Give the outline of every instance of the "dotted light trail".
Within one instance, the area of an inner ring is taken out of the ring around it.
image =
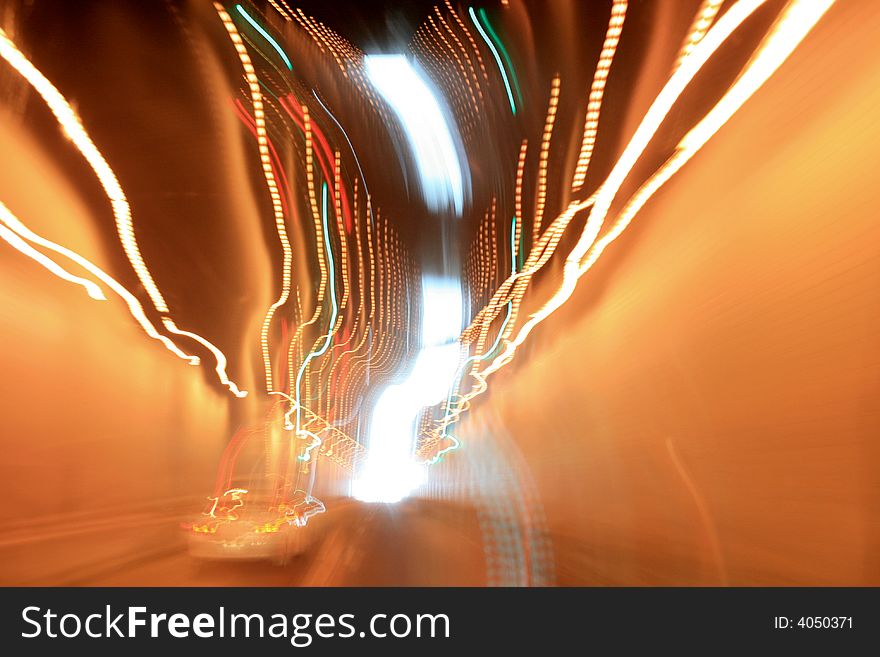
[[[315,358],[322,356],[331,345],[339,307],[337,303],[335,287],[335,268],[329,234],[328,217],[328,188],[326,182],[322,186],[322,212],[323,234],[325,245],[325,251],[327,255],[327,269],[329,276],[329,284],[331,303],[331,314],[328,325],[328,330],[324,338],[323,346],[309,354],[302,364],[297,374],[295,392],[296,432],[298,436],[302,433],[301,404],[301,385],[303,376],[310,362]],[[321,439],[312,434],[313,441],[298,458],[302,461],[310,461],[312,450],[321,445]]]
[[[272,319],[277,309],[285,304],[289,297],[291,282],[292,250],[288,239],[280,194],[271,163],[262,97],[257,77],[246,48],[231,18],[221,4],[215,2],[214,7],[224,25],[242,64],[252,100],[255,127],[262,168],[271,199],[276,229],[283,252],[282,275],[282,288],[280,296],[268,309],[261,327],[261,348],[267,392],[272,392],[274,388],[269,346],[269,331]]]
[[[587,107],[583,139],[571,187],[573,191],[579,189],[584,183],[596,141],[601,105],[608,76],[623,26],[627,7],[627,0],[615,0],[611,10],[611,14],[603,46],[594,75]]]
[[[576,214],[592,204],[602,202],[601,208],[593,207],[580,241],[566,258],[562,284],[553,297],[520,328],[515,339],[507,342],[505,350],[484,371],[474,373],[476,380],[473,390],[458,401],[456,411],[447,415],[438,432],[422,444],[420,453],[428,457],[441,438],[457,442],[447,431],[447,424],[465,410],[469,401],[488,389],[484,379],[508,363],[534,327],[567,301],[579,279],[590,269],[604,251],[625,229],[651,196],[685,164],[730,118],[755,91],[760,88],[797,46],[835,0],[812,1],[796,0],[791,2],[737,80],[707,115],[681,140],[675,152],[653,176],[639,188],[618,215],[610,230],[596,242],[598,217],[604,217],[617,190],[674,103],[696,73],[727,38],[762,4],[763,0],[740,0],[696,43],[652,105],[608,179],[587,201],[574,202],[553,222],[529,257],[529,262],[537,252],[541,253],[537,261],[525,263],[528,269],[548,258],[566,225]],[[494,318],[501,301],[511,288],[515,289],[519,278],[530,274],[526,271],[512,274],[503,284],[490,303],[463,334],[463,338],[473,331],[478,322],[483,326]]]

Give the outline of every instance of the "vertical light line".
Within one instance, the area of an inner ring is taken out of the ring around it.
[[[489,20],[484,8],[480,8],[479,13],[483,23],[488,31],[489,36],[497,46],[509,69],[514,91],[520,106],[524,105],[516,74],[515,68],[511,59],[503,43],[494,30]]]
[[[475,26],[492,53],[496,61],[503,80],[511,109],[515,116],[517,111],[512,91],[500,56],[494,45],[480,23],[474,11],[473,7],[469,7],[468,12]]]
[[[600,112],[606,84],[610,69],[619,41],[627,9],[627,0],[615,0],[612,8],[604,42],[595,70],[590,92],[586,113],[582,143],[571,187],[573,191],[579,189],[584,183],[596,141]]]
[[[249,88],[253,106],[255,127],[263,172],[271,198],[276,228],[283,251],[282,278],[282,290],[278,299],[269,307],[261,327],[261,349],[264,366],[267,392],[272,392],[274,388],[269,347],[269,331],[272,319],[277,309],[286,303],[289,296],[291,279],[292,251],[287,235],[280,195],[271,164],[262,98],[257,77],[245,46],[231,18],[220,3],[215,2],[214,7],[220,17],[239,56]]]
[[[338,312],[335,288],[335,268],[329,234],[328,219],[328,188],[325,181],[322,185],[322,220],[324,231],[324,240],[328,263],[329,277],[329,284],[331,299],[331,314],[328,331],[325,337],[324,345],[320,349],[309,354],[301,366],[296,379],[296,432],[298,436],[302,432],[301,423],[301,412],[300,393],[302,377],[312,359],[322,356],[328,349],[332,341],[333,332]],[[302,461],[309,461],[312,450],[320,444],[320,439],[313,435],[313,441],[298,459]]]

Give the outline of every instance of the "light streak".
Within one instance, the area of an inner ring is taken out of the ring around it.
[[[295,13],[294,16],[306,30],[323,53],[329,51],[340,70],[347,78],[348,76],[344,62],[333,45],[326,37],[322,30],[319,22],[309,17],[303,12],[301,8],[297,8],[298,17]]]
[[[158,312],[164,314],[169,312],[169,308],[154,281],[142,257],[135,237],[130,206],[115,174],[89,136],[76,113],[61,93],[18,49],[1,28],[0,30],[0,54],[37,92],[44,100],[64,131],[92,168],[111,202],[119,236],[126,254],[140,281]]]
[[[601,105],[608,76],[622,30],[627,8],[627,0],[615,0],[612,6],[608,27],[603,45],[594,75],[588,102],[582,143],[571,187],[573,191],[583,186],[596,142]]]
[[[310,133],[306,136],[307,144],[315,136],[321,148],[314,151],[317,155],[318,161],[325,179],[329,180],[332,176],[333,164],[334,157],[329,144],[318,123],[311,121],[309,129]],[[280,104],[298,127],[306,134],[305,116],[308,112],[307,106],[294,101],[294,95],[278,97]],[[347,197],[346,187],[342,187],[340,191],[342,199],[342,210],[344,214],[346,226],[350,229],[352,222],[350,209]],[[331,190],[331,202],[336,206],[335,191]]]
[[[340,70],[345,77],[349,77],[346,64],[348,60],[345,52],[346,48],[338,39],[336,35],[321,22],[313,19],[315,24],[316,29],[319,35],[326,43]]]
[[[328,194],[327,183],[322,184],[322,209],[323,233],[328,263],[329,281],[331,300],[331,314],[328,331],[325,337],[323,346],[319,349],[310,353],[301,365],[296,378],[296,404],[295,408],[296,418],[296,434],[300,436],[303,431],[301,427],[301,386],[302,378],[309,363],[315,358],[322,356],[327,350],[332,342],[334,328],[339,309],[337,303],[335,289],[335,268],[329,235],[328,218]],[[309,434],[313,439],[310,445],[306,447],[304,453],[297,458],[302,461],[309,461],[311,457],[311,451],[321,444],[321,440],[313,434]]]
[[[592,267],[606,247],[620,235],[651,196],[720,129],[748,98],[765,82],[801,41],[833,2],[811,3],[805,0],[796,0],[791,3],[740,76],[711,111],[682,139],[673,155],[632,197],[620,213],[611,229],[598,241],[593,241],[586,255],[574,260],[571,254],[578,252],[577,246],[566,260],[563,284],[557,292],[520,330],[515,340],[508,342],[504,352],[485,370],[473,373],[478,383],[471,392],[459,400],[455,411],[447,414],[441,426],[442,434],[436,434],[419,448],[420,454],[426,454],[440,438],[454,439],[445,429],[464,409],[468,401],[488,388],[484,379],[510,361],[517,346],[523,342],[533,327],[566,301],[578,279]],[[729,11],[684,60],[681,67],[689,69],[676,83],[674,74],[651,108],[640,126],[652,135],[683,87],[716,49],[762,2],[747,3],[742,0]],[[604,193],[607,197],[606,181],[592,197],[582,202],[573,202],[542,236],[541,243],[530,255],[526,267],[531,270],[548,259],[564,228],[574,215],[596,201]],[[483,326],[494,317],[493,309],[511,286],[516,289],[518,278],[532,275],[528,270],[511,276],[480,315],[487,314],[479,324]],[[623,155],[637,142],[638,129]],[[467,335],[479,320],[479,316],[463,335]],[[532,263],[536,252],[541,255]]]
[[[535,211],[533,223],[533,243],[540,234],[547,194],[547,172],[549,161],[549,151],[557,110],[560,91],[560,78],[558,74],[553,79],[548,107],[539,155],[539,162]]]
[[[215,358],[216,364],[215,371],[221,383],[227,387],[236,397],[243,398],[247,396],[248,392],[240,389],[228,376],[226,371],[227,363],[226,357],[222,351],[206,339],[199,335],[191,332],[179,329],[170,318],[166,317],[163,320],[163,324],[170,332],[188,337],[198,342],[208,349]]]
[[[279,191],[285,191],[281,196],[281,206],[282,212],[286,214],[291,204],[287,191],[289,187],[285,171],[281,163],[281,159],[278,154],[272,141],[267,136],[267,143],[271,157],[271,164],[274,173],[276,171],[281,184]],[[255,122],[239,99],[235,99],[234,105],[238,116],[246,126],[251,134],[257,139],[258,135]]]
[[[238,516],[233,511],[244,506],[244,501],[242,497],[250,492],[246,489],[240,488],[233,488],[226,491],[220,496],[208,498],[213,503],[210,509],[205,514],[212,518],[217,518],[216,513],[220,504],[220,500],[227,497],[233,502],[233,506],[229,507],[224,506],[219,508],[226,514],[225,520],[235,520]]]
[[[522,200],[523,179],[528,145],[528,139],[523,139],[517,165],[514,196],[514,203],[516,222],[516,249],[518,250],[521,245],[522,234],[521,236],[523,215]],[[533,234],[532,247],[537,243],[537,231],[533,226]]]
[[[433,465],[440,461],[445,454],[459,448],[461,444],[457,438],[449,433],[448,428],[463,411],[469,398],[465,397],[456,406],[454,411],[450,410],[453,405],[453,397],[460,385],[469,365],[475,365],[488,359],[496,352],[505,333],[507,327],[513,316],[513,301],[508,301],[507,306],[507,313],[500,327],[494,343],[484,353],[474,355],[464,360],[456,374],[456,385],[450,388],[445,407],[445,413],[441,426],[442,434],[439,439],[452,440],[452,444],[440,450],[431,458],[426,460],[424,464]],[[511,275],[517,274],[517,263],[516,254],[518,234],[518,219],[515,215],[511,224],[510,239]],[[477,377],[480,383],[486,384],[476,371],[472,370],[471,374]],[[524,140],[522,153],[524,154],[526,142]]]
[[[482,89],[472,61],[470,55],[455,32],[443,16],[439,6],[435,6],[434,10],[438,18],[453,39],[466,60],[480,100],[483,99]]]
[[[14,248],[35,261],[60,278],[83,287],[91,298],[97,300],[106,300],[101,288],[91,280],[85,279],[70,273],[50,258],[31,246],[17,234],[4,225],[0,225],[0,236]]]
[[[352,229],[344,219],[350,210],[345,197],[346,189],[342,181],[342,164],[338,149],[331,157],[329,146],[315,124],[315,137],[323,148],[316,151],[324,175],[321,192],[322,212],[318,212],[314,186],[318,177],[313,167],[312,129],[307,107],[292,103],[293,94],[277,99],[292,121],[269,103],[284,123],[282,127],[292,138],[295,134],[294,123],[303,129],[306,141],[306,155],[310,202],[319,235],[317,241],[322,278],[312,321],[299,325],[295,338],[287,343],[289,322],[302,322],[304,312],[298,300],[301,290],[297,290],[297,307],[290,318],[283,318],[282,345],[277,349],[279,364],[288,354],[287,372],[292,373],[294,362],[302,362],[295,382],[282,373],[278,382],[273,379],[268,344],[273,312],[288,299],[290,288],[291,252],[285,229],[288,208],[295,208],[278,155],[268,137],[263,102],[255,72],[246,48],[231,19],[219,4],[215,5],[239,55],[250,90],[254,111],[253,129],[257,139],[265,178],[269,188],[279,237],[285,250],[285,263],[282,280],[282,295],[267,313],[261,332],[261,343],[269,395],[282,395],[290,402],[290,409],[284,416],[287,424],[292,413],[297,413],[296,436],[308,439],[309,443],[297,460],[308,463],[316,456],[336,458],[350,466],[355,461],[349,450],[368,461],[357,482],[366,499],[392,500],[406,494],[425,475],[413,455],[413,434],[420,409],[445,397],[446,403],[441,428],[432,430],[432,437],[446,438],[454,443],[433,456],[429,462],[436,462],[445,453],[460,444],[448,429],[467,407],[472,398],[486,389],[486,377],[507,363],[535,326],[568,300],[579,280],[598,260],[606,248],[620,236],[654,194],[712,137],[784,61],[833,1],[815,2],[791,0],[771,32],[718,103],[682,138],[669,158],[628,200],[615,217],[609,214],[613,204],[616,208],[618,196],[673,106],[705,63],[739,26],[762,4],[765,0],[740,0],[711,28],[722,2],[704,0],[671,78],[654,101],[605,182],[589,200],[572,202],[542,233],[542,221],[547,200],[550,145],[559,95],[560,78],[555,76],[537,166],[537,187],[530,248],[527,261],[523,263],[524,224],[522,191],[527,143],[523,140],[517,165],[517,180],[515,190],[515,209],[510,229],[510,274],[496,287],[505,256],[495,253],[496,237],[495,213],[507,207],[503,200],[492,198],[491,210],[487,210],[485,223],[481,224],[474,256],[468,260],[468,273],[474,298],[482,300],[485,295],[490,301],[477,315],[469,328],[456,339],[461,322],[461,290],[457,287],[458,315],[450,318],[456,292],[444,299],[443,290],[431,290],[432,285],[426,284],[423,301],[421,346],[411,370],[402,381],[392,379],[393,383],[386,387],[374,410],[370,434],[371,456],[344,433],[336,430],[332,423],[345,427],[348,422],[338,424],[345,411],[354,408],[358,388],[348,382],[360,383],[358,377],[366,367],[366,385],[370,386],[370,377],[383,383],[393,375],[395,365],[410,353],[408,342],[405,350],[394,337],[406,329],[411,317],[409,287],[414,280],[413,263],[401,252],[400,241],[387,220],[380,226],[376,223],[376,257],[373,263],[372,242],[368,242],[371,273],[376,266],[379,272],[368,282],[370,298],[369,320],[359,325],[366,303],[357,200],[357,178],[355,178],[355,204],[360,290],[354,293],[361,306],[345,313],[349,297],[348,249],[353,248],[344,235]],[[135,240],[130,209],[121,188],[116,191],[86,153],[68,128],[49,102],[50,107],[67,133],[95,171],[112,204],[123,247],[141,281],[144,273],[153,284],[158,301],[145,284],[145,289],[162,317],[162,323],[169,332],[196,340],[215,355],[217,376],[235,395],[246,395],[226,375],[226,359],[215,345],[193,333],[179,329],[170,317],[166,316],[167,306],[144,263]],[[571,219],[591,206],[589,216],[575,246],[565,257],[562,283],[550,300],[519,329],[514,339],[508,339],[516,327],[516,316],[530,278],[552,257]],[[601,103],[611,63],[618,45],[627,3],[614,0],[603,47],[593,79],[584,127],[584,135],[572,185],[573,190],[583,185],[595,144]],[[457,109],[468,105],[460,81],[468,85],[472,103],[476,103],[471,77],[480,93],[479,77],[471,56],[439,9],[435,8],[436,18],[442,23],[443,31],[432,16],[428,19],[443,45],[425,27],[426,33],[441,51],[443,82],[451,82]],[[102,300],[104,291],[96,282],[75,275],[29,244],[22,228],[3,213],[0,235],[14,247],[63,279],[82,286],[94,298]],[[369,71],[372,58],[361,61],[359,52],[320,23],[308,19],[309,33],[322,51],[331,53],[342,70]],[[523,106],[511,60],[488,21],[484,9],[479,10],[480,20],[474,9],[469,8],[470,15],[498,63],[513,113],[518,112],[513,91],[515,86],[520,110]],[[295,502],[288,499],[276,508],[297,523],[304,523],[310,515],[323,509],[323,505],[310,495],[316,469],[304,465],[298,468],[298,475],[311,473],[312,479],[307,492],[298,490],[305,497]],[[323,316],[323,296],[329,277],[332,313],[326,329],[312,344],[311,352],[302,357],[308,347],[300,337],[305,327]],[[340,243],[337,259],[340,265],[342,300],[337,302],[336,275],[328,205],[332,201]],[[235,5],[238,12],[268,40],[292,70],[289,60],[279,46],[243,9],[242,5]],[[465,181],[461,178],[461,194],[446,193],[448,203],[461,215],[464,202]],[[315,386],[318,411],[324,406],[321,396],[327,390],[325,419],[309,410],[311,386]],[[175,349],[174,343],[158,333],[138,304],[148,334]],[[362,177],[363,172],[349,137],[315,92],[315,97],[346,138]],[[290,482],[292,470],[282,469],[275,476],[284,481],[283,490],[286,495],[296,486]],[[367,354],[355,365],[356,358],[342,360],[342,356],[359,350],[369,338]],[[459,388],[466,373],[474,379],[468,394],[460,394]],[[401,115],[390,95],[404,95],[404,90],[395,89],[393,93],[382,95],[388,105]],[[265,87],[269,96],[282,85],[270,76]],[[118,187],[115,175],[86,135],[88,141]],[[290,440],[286,453],[289,457],[296,454],[301,443]],[[457,82],[446,50],[451,51],[461,77]],[[425,429],[430,431],[436,422],[433,413],[425,415]],[[285,73],[270,54],[265,59],[278,74]],[[418,155],[412,134],[401,119],[414,154]],[[435,138],[435,131],[421,128],[420,139]],[[447,331],[443,326],[455,318],[459,325],[455,331]],[[334,354],[350,343],[358,345],[334,359]],[[405,88],[405,94],[413,95],[413,88],[394,79],[393,83]],[[125,298],[131,310],[138,301],[129,293]],[[85,132],[68,104],[69,118]],[[289,20],[283,9],[272,0],[271,5]],[[498,331],[491,346],[486,345],[495,327]],[[453,10],[452,14],[470,38],[470,34]],[[324,356],[323,364],[319,369],[311,363]],[[225,502],[217,496],[212,512]],[[267,531],[276,531],[279,525],[266,523]],[[194,362],[198,360],[177,350],[177,354]],[[341,362],[341,368],[333,389],[334,373]],[[445,183],[448,192],[454,185],[450,176]],[[235,497],[237,489],[228,489],[224,495]],[[460,178],[465,174],[461,172],[461,153],[457,153]],[[479,59],[480,50],[472,39],[473,50]],[[504,227],[497,229],[499,239],[503,239]],[[480,365],[493,359],[489,367],[483,370]],[[378,309],[379,317],[373,322],[373,309]],[[275,384],[292,395],[274,390]],[[435,96],[432,101],[440,110],[440,101]],[[273,415],[277,416],[280,401],[274,407]],[[368,87],[365,91],[371,102],[373,97]],[[367,223],[368,239],[370,235],[371,220]],[[372,79],[373,86],[378,89],[382,86]],[[369,197],[366,206],[372,215]],[[107,282],[109,288],[118,292],[117,288]],[[354,327],[348,324],[354,314]],[[499,317],[506,306],[506,317]],[[64,253],[57,244],[55,252]],[[457,49],[464,53],[466,64]],[[496,355],[503,345],[504,353]],[[105,284],[106,279],[95,273]],[[40,92],[39,86],[28,80]],[[472,349],[475,355],[466,357]],[[446,384],[454,380],[453,388]],[[323,250],[327,251],[325,265]],[[391,438],[383,443],[383,436]],[[331,416],[331,399],[334,405]]]
[[[365,281],[358,194],[358,178],[354,179],[353,202],[355,213],[355,241],[354,245],[357,265],[357,278],[358,286],[356,287],[357,309],[349,338],[344,344],[349,344],[353,343],[359,329],[361,329],[361,340],[348,349],[340,353],[334,362],[327,377],[328,393],[340,390],[339,374],[335,378],[337,386],[333,387],[334,375],[341,364],[343,372],[347,371],[351,364],[351,359],[345,357],[358,351],[367,332],[366,307],[366,299],[367,287]],[[342,396],[344,404],[344,396],[336,393],[337,409],[336,418],[341,417],[345,410],[339,402]],[[330,394],[328,394],[327,405],[325,415],[330,418]]]
[[[288,14],[292,15],[293,11],[286,1],[287,0],[279,0],[280,3],[284,8]]]
[[[199,357],[184,353],[167,337],[159,333],[147,317],[141,304],[134,296],[117,281],[108,274],[81,255],[38,235],[29,229],[12,214],[4,204],[0,201],[0,221],[22,238],[63,255],[84,268],[104,283],[125,301],[133,318],[139,323],[148,336],[159,341],[172,353],[194,365],[199,363]]]
[[[343,310],[346,308],[350,293],[348,258],[348,246],[345,233],[345,229],[342,217],[341,196],[340,192],[341,186],[341,156],[338,150],[334,154],[335,165],[334,172],[334,186],[336,203],[334,207],[334,213],[336,218],[337,232],[340,243],[340,270],[342,281],[343,296],[339,304],[339,309]],[[340,313],[339,321],[333,330],[334,332],[338,330],[342,317]]]
[[[694,46],[702,39],[714,20],[724,0],[704,0],[701,6],[698,10],[696,16],[683,45],[675,66],[675,68],[679,67],[684,58],[692,51]]]
[[[327,49],[324,43],[320,40],[311,23],[301,8],[297,8],[296,13],[292,13],[292,15],[306,31],[323,54]]]
[[[479,107],[473,88],[470,84],[466,70],[459,54],[446,37],[440,28],[434,20],[433,16],[428,16],[428,20],[436,33],[448,51],[452,53],[455,62],[460,72],[460,76],[468,90],[471,101],[474,107]],[[442,17],[439,13],[439,7],[435,7],[442,22]]]
[[[358,156],[348,135],[340,123],[319,96],[316,91],[313,90],[313,95],[318,102],[338,128],[345,138],[350,148],[354,158],[364,186],[365,193],[369,196],[369,192],[366,181]],[[372,222],[372,210],[370,210],[370,216]]]
[[[694,155],[769,78],[787,58],[835,0],[795,0],[780,18],[757,55],[753,57],[746,70],[705,117],[685,135],[678,145],[675,152],[653,176],[636,192],[620,213],[614,226],[593,247],[579,267],[578,272],[581,276],[588,271],[604,251],[625,229],[639,211],[658,189],[674,175]]]
[[[481,53],[471,33],[468,29],[466,24],[461,18],[450,2],[450,0],[444,0],[446,6],[452,16],[457,24],[465,34],[471,46],[476,55],[479,66],[484,79],[488,82],[488,76],[482,57]]]
[[[457,216],[461,216],[464,208],[464,184],[462,168],[454,143],[450,126],[444,116],[438,101],[427,84],[402,55],[371,55],[366,58],[366,66],[369,80],[394,110],[406,134],[417,165],[424,198],[430,210],[437,212],[442,211],[451,205]]]
[[[351,294],[349,278],[348,251],[348,245],[343,224],[339,193],[341,182],[340,168],[341,164],[340,154],[337,150],[335,154],[334,185],[336,192],[335,216],[340,245],[340,271],[342,280],[341,285],[343,292],[342,298],[339,302],[339,311],[336,322],[332,329],[333,334],[337,334],[344,325],[347,314],[343,312],[346,308]],[[332,397],[330,389],[332,375],[341,355],[335,359],[332,358],[334,351],[347,345],[354,339],[354,331],[349,332],[346,327],[342,336],[342,341],[334,344],[329,358],[325,359],[317,374],[319,379],[330,364],[330,373],[326,378],[324,384],[326,395],[326,416],[331,417],[331,403]],[[358,312],[353,312],[354,320],[353,324],[356,330],[359,319]]]
[[[195,333],[178,329],[167,315],[170,311],[161,293],[155,283],[141,255],[135,236],[130,206],[115,174],[87,133],[78,116],[57,88],[20,52],[2,29],[0,29],[0,55],[16,69],[33,87],[45,101],[63,129],[94,171],[111,202],[119,236],[128,259],[157,311],[163,314],[163,323],[176,333],[193,339],[210,349],[217,361],[216,371],[220,381],[239,397],[246,395],[225,375],[226,357],[220,350],[206,339]],[[145,324],[146,319],[139,303],[136,311],[129,300],[129,307],[135,317],[151,337],[159,335],[152,323]],[[199,362],[198,358],[181,352],[170,340],[166,338],[161,341],[175,354],[195,364]],[[121,286],[117,284],[118,288],[113,288],[119,295]]]
[[[447,90],[452,108],[462,120],[462,124],[467,135],[471,134],[474,128],[474,106],[465,99],[456,78],[445,65],[445,52],[436,36],[426,28],[422,28],[425,32],[417,31],[413,38],[413,42],[419,45],[426,53],[425,59],[428,65],[434,72],[439,81],[440,86]]]
[[[473,7],[469,7],[468,11],[473,22],[482,38],[489,48],[495,59],[502,77],[508,98],[512,113],[516,116],[517,110],[510,84],[507,77],[500,55],[492,42],[480,23],[474,11]]]
[[[487,216],[487,224],[486,239],[487,239],[485,276],[483,287],[488,291],[494,288],[496,276],[496,258],[497,250],[496,227],[495,223],[496,219],[496,199],[493,197]],[[487,318],[483,323],[480,330],[476,344],[476,348],[479,352],[483,349],[487,338],[491,323],[495,316]]]
[[[272,203],[276,229],[283,252],[282,277],[282,290],[277,300],[269,307],[262,323],[260,339],[267,393],[274,389],[268,339],[271,322],[277,309],[286,303],[289,297],[291,278],[292,251],[287,235],[281,198],[272,168],[264,115],[262,98],[257,77],[246,48],[230,16],[220,4],[215,2],[214,7],[225,27],[241,62],[249,88],[253,107],[255,127],[262,168]]]
[[[289,70],[292,70],[292,64],[284,51],[274,38],[258,23],[248,14],[239,3],[235,7],[237,11],[260,35],[264,37],[278,54],[284,62]]]
[[[319,210],[315,191],[314,154],[310,114],[307,105],[302,105],[300,109],[302,113],[306,152],[305,155],[307,191],[315,229],[317,257],[320,270],[320,279],[315,307],[310,319],[300,324],[290,344],[288,353],[289,385],[294,393],[293,385],[296,378],[294,374],[294,350],[300,347],[300,337],[306,328],[317,321],[321,313],[328,276],[324,260],[324,244],[322,228],[323,221]],[[295,428],[290,419],[293,409],[285,413],[285,428],[289,430]],[[310,380],[306,377],[306,388]]]
[[[533,329],[568,300],[577,285],[580,260],[594,242],[613,199],[626,177],[679,96],[707,60],[738,26],[766,0],[739,0],[718,22],[697,45],[672,76],[655,99],[627,146],[606,180],[599,189],[585,227],[578,241],[566,258],[563,270],[563,281],[556,292],[519,330],[516,337],[483,373],[488,375],[498,370],[512,358],[517,347],[523,343]],[[570,206],[568,213],[577,206]]]
[[[368,351],[351,360],[350,366],[338,388],[343,390],[348,404],[344,406],[343,417],[350,417],[354,404],[355,386],[349,384],[365,370],[365,384],[369,384],[371,363],[374,368],[379,366],[381,362],[377,360],[383,353],[385,332],[380,333],[378,345],[374,345],[372,340],[374,319],[378,307],[381,312],[382,270],[382,263],[378,232],[381,216],[377,209],[375,230],[376,234],[376,244],[374,248],[374,231],[373,222],[366,221],[366,242],[368,250],[369,276],[367,285],[361,284],[360,290],[368,297],[369,308],[365,325],[360,341],[355,348],[355,352],[360,351],[366,342]],[[372,213],[371,200],[367,195],[366,202],[368,215]],[[374,357],[374,351],[379,353]]]
[[[455,281],[423,277],[422,328],[421,348],[411,371],[403,382],[385,387],[372,412],[368,455],[364,467],[352,487],[353,495],[362,501],[396,503],[424,481],[424,464],[417,462],[414,453],[414,436],[416,421],[421,409],[441,401],[447,394],[459,366],[461,347],[456,339],[461,327],[462,302],[460,286]]]
[[[754,91],[762,85],[825,12],[833,0],[792,2],[777,27],[728,93],[681,142],[682,148],[636,197],[633,204],[621,223],[598,244],[586,262],[581,261],[594,242],[603,218],[624,179],[677,98],[706,61],[742,22],[763,4],[764,0],[741,0],[728,10],[694,47],[657,97],[610,175],[598,192],[590,217],[579,241],[566,258],[562,284],[550,300],[523,325],[515,338],[483,373],[488,376],[510,361],[517,347],[522,344],[534,328],[568,300],[573,292],[578,280],[593,264],[604,249],[622,230],[634,214],[660,186],[664,183],[717,131]]]
[[[274,0],[269,0],[270,5],[275,8],[278,13],[288,21],[292,20],[290,15]]]
[[[514,91],[519,102],[520,106],[524,105],[516,74],[512,61],[503,43],[492,26],[488,18],[485,8],[480,8],[479,13],[481,19],[487,30],[490,37],[496,44],[509,69]]]

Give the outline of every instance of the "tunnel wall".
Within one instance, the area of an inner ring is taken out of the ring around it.
[[[91,300],[82,288],[58,278],[2,241],[0,245],[0,367],[3,383],[0,476],[5,492],[0,511],[0,585],[74,584],[87,582],[105,570],[124,569],[128,562],[180,547],[179,519],[202,510],[227,433],[227,398],[209,383],[201,368],[188,365],[141,331],[122,300],[105,288],[109,301]],[[93,223],[106,217],[92,217],[78,194],[14,118],[4,115],[0,137],[4,157],[17,163],[2,176],[2,199],[20,219],[38,233],[71,247],[112,273],[112,265],[97,238]]]

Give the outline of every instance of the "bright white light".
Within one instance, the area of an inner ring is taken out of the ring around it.
[[[440,212],[452,208],[457,216],[462,216],[464,201],[464,182],[461,164],[450,127],[437,99],[426,82],[402,55],[370,55],[365,58],[366,70],[370,81],[395,112],[404,130],[416,162],[425,202],[431,211]]]
[[[422,348],[410,373],[403,382],[388,386],[382,393],[372,412],[367,461],[352,488],[352,494],[361,501],[393,503],[401,500],[425,480],[425,466],[417,461],[414,454],[417,419],[422,408],[444,401],[455,378],[462,355],[461,344],[455,340],[462,330],[462,298],[459,283],[445,279],[425,278],[423,282]]]
[[[455,280],[436,277],[424,277],[422,282],[423,300],[421,323],[421,349],[449,343],[457,339],[462,329],[462,296],[459,282]]]

